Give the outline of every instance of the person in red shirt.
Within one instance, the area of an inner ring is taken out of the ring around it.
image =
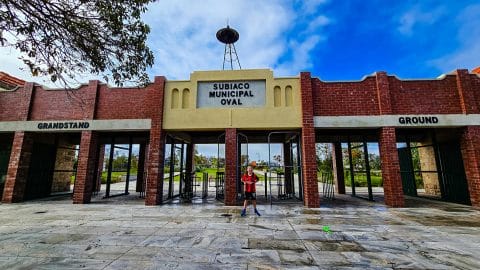
[[[248,203],[248,201],[251,201],[254,207],[255,214],[259,216],[261,216],[256,207],[256,183],[260,179],[253,173],[253,169],[252,165],[247,167],[247,172],[243,175],[242,176],[241,180],[244,184],[245,190],[245,194],[244,207],[241,213],[241,216],[246,216],[246,210]]]

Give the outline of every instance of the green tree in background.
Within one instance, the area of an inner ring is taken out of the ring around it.
[[[372,153],[369,153],[369,157],[370,165],[371,170],[381,170],[381,163],[380,156],[376,154]]]
[[[320,172],[332,172],[333,168],[332,157],[332,152],[330,148],[330,145],[325,143],[317,143],[316,146],[317,166],[317,170]]]
[[[412,161],[413,165],[413,170],[416,171],[420,171],[421,169],[420,158],[418,148],[411,148]]]
[[[365,168],[365,162],[363,148],[359,146],[363,144],[361,143],[351,143],[352,163],[355,170],[364,170]],[[348,148],[344,148],[343,151],[344,165],[345,163],[348,167],[349,165],[349,157]]]
[[[0,2],[0,47],[10,46],[21,52],[21,59],[31,72],[33,76],[49,76],[53,82],[59,80],[67,85],[69,79],[73,79],[79,74],[89,73],[102,75],[106,81],[112,80],[117,85],[121,85],[125,82],[133,81],[145,84],[149,82],[146,69],[153,65],[153,54],[146,44],[147,36],[151,30],[141,19],[141,14],[146,11],[149,0],[102,1],[98,0],[91,1],[77,0],[47,1],[43,0],[6,0]]]

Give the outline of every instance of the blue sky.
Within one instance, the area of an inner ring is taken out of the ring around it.
[[[405,78],[435,78],[444,73],[448,73],[457,68],[472,69],[480,64],[480,2],[464,0],[458,1],[440,1],[424,0],[420,1],[354,0],[345,1],[319,0],[302,1],[296,0],[279,0],[261,1],[247,0],[225,1],[220,0],[190,1],[179,0],[175,1],[159,1],[152,3],[143,18],[152,27],[148,42],[155,56],[155,65],[148,71],[150,76],[163,75],[170,79],[188,79],[191,71],[222,69],[223,47],[215,38],[216,31],[225,26],[227,22],[241,34],[236,46],[243,68],[271,68],[276,76],[297,76],[300,71],[311,71],[312,75],[326,81],[339,80],[359,80],[364,76],[380,70]],[[23,64],[17,59],[18,53],[10,49],[0,48],[0,69],[18,77],[50,85],[46,78],[33,78],[25,71],[18,70]],[[76,79],[82,83],[98,76],[87,74]]]
[[[272,68],[277,76],[295,76],[301,71],[311,71],[313,75],[324,80],[356,80],[380,70],[405,78],[435,78],[444,73],[448,73],[457,68],[471,69],[480,65],[480,1],[365,1],[348,1],[313,0],[309,1],[174,1],[161,1],[152,5],[144,19],[152,25],[152,34],[149,42],[156,51],[156,64],[151,73],[164,74],[169,78],[187,79],[192,70],[221,69],[223,47],[215,38],[215,32],[228,22],[240,32],[240,38],[236,45],[243,68]],[[156,29],[161,29],[160,34],[156,34]]]
[[[351,0],[347,1],[317,0],[302,1],[298,0],[272,0],[268,1],[248,0],[226,1],[222,0],[188,1],[183,0],[173,1],[162,0],[152,3],[143,18],[151,27],[148,43],[155,56],[155,65],[148,71],[150,76],[163,75],[170,79],[189,80],[190,72],[197,70],[217,70],[222,68],[224,46],[214,38],[216,31],[228,23],[240,33],[240,40],[235,44],[243,68],[271,68],[276,76],[297,76],[302,71],[310,71],[312,75],[326,81],[343,80],[357,80],[376,71],[384,71],[402,78],[434,78],[459,68],[471,69],[480,65],[480,2],[464,0],[437,1],[431,0],[414,1],[372,0]],[[34,78],[19,68],[23,67],[16,51],[0,47],[0,69],[18,77],[52,86],[46,78]],[[265,146],[252,146],[252,157],[264,159]],[[82,83],[98,76],[86,74],[76,79]],[[205,152],[216,153],[216,149],[210,150]]]

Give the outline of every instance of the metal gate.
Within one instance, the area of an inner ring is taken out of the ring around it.
[[[331,200],[335,199],[334,190],[335,192],[335,186],[333,174],[332,172],[322,172],[320,181],[322,184],[323,198]]]
[[[219,172],[217,171],[215,179],[216,195],[216,199],[222,201],[224,200],[224,191],[225,173],[223,172]]]
[[[346,172],[346,178],[350,177],[352,193],[352,195],[357,197],[366,199],[370,201],[374,201],[373,195],[370,164],[368,149],[368,142],[364,136],[362,142],[352,142],[350,137],[348,137],[348,143],[347,141],[348,148],[349,168]],[[358,195],[359,192],[356,191],[357,181],[366,179],[367,189],[367,197],[363,197],[362,195]],[[361,154],[362,162],[354,164],[352,152],[355,149],[359,149],[358,151],[364,155]]]
[[[442,194],[442,199],[446,201],[465,204],[470,204],[470,200],[467,181],[460,148],[459,142],[451,142],[447,143],[438,144],[438,149],[440,160],[441,176],[440,187]]]
[[[268,135],[268,167],[267,172],[265,175],[266,179],[265,183],[268,190],[268,198],[271,205],[275,201],[288,201],[295,200],[299,201],[303,200],[303,180],[301,166],[300,137],[298,132],[288,131],[279,131],[277,132],[270,132]],[[283,165],[274,164],[272,160],[271,141],[272,135],[284,135],[285,139],[282,146],[288,148],[284,150]]]
[[[432,143],[419,146],[413,145],[408,137],[406,141],[406,146],[398,149],[401,176],[402,180],[403,191],[405,195],[414,196],[418,196],[417,188],[421,189],[423,184],[416,181],[424,181],[422,174],[433,174],[438,175],[438,183],[440,190],[440,198],[445,201],[466,204],[470,204],[469,192],[460,147],[458,140],[453,140],[441,143],[437,143],[435,133],[432,132]],[[412,151],[415,149],[424,148],[429,147],[433,148],[434,157],[436,166],[436,170],[426,170],[422,168],[417,168],[418,160],[414,161]]]
[[[131,168],[132,152],[132,139],[133,138],[129,137],[129,142],[126,147],[122,144],[115,143],[115,138],[111,136],[110,140],[107,166],[106,185],[104,199],[111,197],[114,197],[124,195],[129,195],[130,172]],[[125,187],[123,192],[114,194],[111,194],[112,177],[112,173],[125,173],[126,176],[125,181]],[[127,163],[119,167],[114,167],[114,156],[116,151],[123,150],[127,151]]]
[[[27,200],[49,196],[51,192],[51,190],[55,165],[56,151],[56,146],[54,145],[39,143],[34,143],[33,145],[26,186],[25,195],[24,199]]]
[[[414,167],[413,169],[411,150],[408,143],[406,147],[402,148],[398,148],[399,161],[401,177],[402,181],[403,193],[410,196],[417,196],[417,190],[415,180]]]
[[[202,199],[206,199],[208,196],[209,179],[209,175],[208,172],[204,172],[203,174],[202,191]]]
[[[225,133],[222,133],[217,139],[217,171],[215,177],[215,198],[220,201],[224,201],[224,192],[225,172],[221,170],[223,170],[225,165],[221,158],[220,153],[220,145],[222,141],[225,142]]]
[[[167,134],[166,146],[170,146],[165,149],[166,156],[165,161],[165,168],[168,168],[168,176],[164,178],[163,192],[165,197],[164,201],[170,201],[176,198],[186,198],[186,196],[190,196],[191,179],[191,173],[186,171],[186,146],[188,142],[171,134]]]

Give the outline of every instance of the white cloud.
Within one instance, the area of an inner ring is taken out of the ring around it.
[[[316,12],[319,7],[320,6],[328,2],[328,0],[299,0],[301,4],[301,13],[308,14],[316,13]]]
[[[304,69],[311,67],[313,58],[310,54],[315,47],[326,38],[322,27],[330,23],[329,19],[317,11],[326,0],[301,1],[299,5],[298,0],[283,1],[279,0],[269,1],[240,0],[226,1],[216,0],[198,1],[159,1],[151,4],[148,11],[143,15],[144,20],[150,25],[151,32],[147,43],[155,55],[155,64],[149,71],[150,76],[161,75],[165,76],[169,79],[189,79],[190,73],[197,70],[217,70],[222,69],[224,47],[215,37],[217,30],[226,26],[228,20],[229,24],[239,32],[241,38],[235,45],[243,69],[258,68],[273,68],[276,76],[294,76]],[[15,76],[29,81],[33,81],[50,86],[55,86],[46,78],[32,77],[28,71],[18,70],[24,65],[18,58],[19,54],[14,50],[10,51],[5,48],[0,48],[0,69]],[[75,79],[79,82],[88,83],[88,79],[98,79],[93,75],[86,75]]]
[[[310,55],[311,52],[315,47],[322,39],[322,37],[317,35],[312,35],[302,42],[292,41],[289,46],[293,52],[291,60],[280,64],[276,68],[277,73],[281,75],[294,75],[297,73],[292,73],[292,71],[302,71],[312,66],[314,58],[314,56]]]
[[[240,35],[239,41],[235,44],[242,68],[273,68],[276,75],[297,75],[301,69],[311,66],[308,55],[318,42],[324,39],[317,34],[320,27],[330,23],[327,17],[320,15],[310,22],[302,13],[301,9],[295,10],[293,5],[286,4],[282,1],[195,1],[155,2],[144,17],[152,30],[149,41],[150,46],[154,51],[156,59],[151,74],[164,75],[170,79],[188,79],[190,72],[197,70],[217,70],[222,69],[224,45],[217,41],[215,35],[217,30],[226,26],[227,20],[232,28],[236,29]],[[317,6],[325,1],[315,1]],[[299,31],[295,30],[299,25],[303,25]],[[306,60],[302,65],[298,62],[302,60]]]
[[[49,76],[33,76],[30,71],[28,67],[21,61],[22,56],[19,51],[15,49],[13,45],[9,45],[4,47],[0,47],[0,70],[9,74],[15,77],[19,78],[28,82],[35,82],[51,88],[62,88],[65,86],[59,79],[56,83],[52,82]],[[93,75],[88,73],[86,74],[79,74],[73,79],[69,78],[65,78],[67,82],[69,87],[74,87],[80,85],[78,84],[86,83],[90,80],[102,80],[99,76]],[[16,37],[9,33],[7,33],[6,38],[9,44],[16,44]]]
[[[415,32],[415,28],[422,25],[431,25],[437,21],[445,12],[445,8],[442,6],[438,6],[434,8],[430,5],[423,5],[425,6],[416,5],[401,15],[398,19],[398,25],[397,30],[402,34],[406,36],[411,36]]]
[[[28,82],[35,82],[48,87],[53,88],[62,88],[64,85],[58,81],[54,84],[50,79],[50,77],[42,76],[33,76],[27,66],[23,64],[22,60],[20,60],[21,55],[18,51],[13,48],[9,47],[0,47],[0,70],[9,74],[15,77],[19,78]],[[98,76],[90,74],[86,74],[82,75],[78,74],[75,80],[68,79],[69,84],[72,88],[82,83],[88,83],[89,80],[103,80]]]
[[[315,32],[320,28],[330,24],[330,20],[328,17],[321,15],[310,21],[308,25],[307,30],[308,33]]]
[[[480,4],[467,6],[458,14],[456,21],[458,24],[458,29],[457,36],[451,38],[457,38],[459,44],[458,48],[448,55],[430,61],[430,64],[442,70],[442,72],[447,73],[459,68],[464,68],[471,69],[480,66],[480,15]]]
[[[0,47],[0,71],[3,71],[11,75],[22,79],[26,81],[31,81],[40,83],[44,84],[49,82],[45,79],[47,78],[42,79],[38,77],[33,77],[28,69],[28,67],[23,65],[23,62],[19,59],[20,55],[14,48],[6,47]]]

